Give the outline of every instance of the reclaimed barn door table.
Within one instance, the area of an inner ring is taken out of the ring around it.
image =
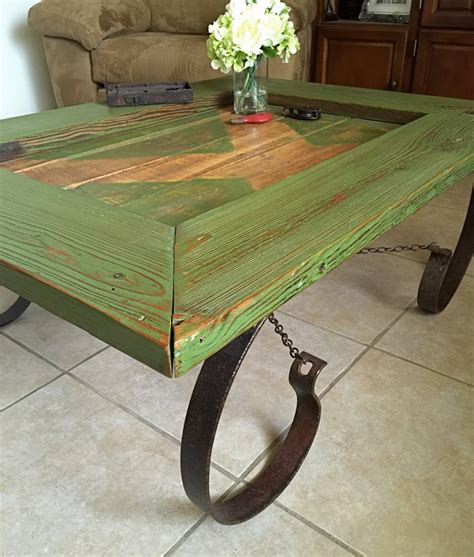
[[[0,283],[20,295],[17,302],[0,316],[1,326],[19,317],[32,301],[175,380],[205,360],[192,396],[183,432],[181,465],[185,489],[192,501],[223,523],[238,523],[260,512],[288,485],[309,450],[319,424],[321,406],[314,392],[314,382],[326,363],[306,352],[299,352],[271,312],[474,170],[474,102],[277,80],[270,80],[270,99],[275,115],[270,124],[231,126],[229,82],[224,79],[195,85],[195,102],[185,106],[128,107],[112,109],[100,104],[83,105],[3,121],[1,132],[0,161]],[[253,339],[268,316],[294,359],[289,379],[297,397],[296,415],[286,439],[267,469],[241,493],[230,499],[213,503],[208,492],[212,445],[227,393]],[[419,306],[431,312],[442,311],[452,297],[469,263],[474,244],[473,200],[455,253],[434,245],[419,291]],[[322,108],[321,121],[305,122],[282,117],[282,106]]]

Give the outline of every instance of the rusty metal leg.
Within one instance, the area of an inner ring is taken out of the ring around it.
[[[241,335],[215,355],[205,361],[192,394],[184,426],[181,453],[181,471],[184,487],[188,496],[199,508],[213,516],[215,520],[223,524],[236,524],[251,518],[267,507],[289,484],[301,465],[311,446],[319,425],[321,410],[320,402],[314,391],[315,382],[326,362],[304,352],[295,359],[290,369],[289,381],[297,396],[297,406],[294,419],[284,442],[266,469],[247,487],[232,498],[213,503],[209,491],[209,480],[212,449],[220,417],[232,384],[242,362],[263,323],[263,322]],[[302,372],[305,362],[311,367],[307,373]]]
[[[20,317],[26,310],[29,306],[30,302],[22,297],[18,297],[18,298],[7,310],[0,314],[0,328],[14,321]]]
[[[474,186],[473,188],[465,222],[457,245],[454,251],[436,246],[431,248],[431,254],[421,281],[418,293],[418,306],[424,310],[433,313],[440,313],[446,308],[459,286],[470,263],[474,250]]]

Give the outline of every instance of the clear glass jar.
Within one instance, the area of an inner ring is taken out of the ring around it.
[[[268,77],[268,59],[263,60],[248,68],[240,72],[234,72],[234,113],[243,115],[261,112],[266,112],[268,108],[267,81]]]

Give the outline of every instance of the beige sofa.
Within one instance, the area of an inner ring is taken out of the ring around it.
[[[54,92],[58,106],[63,106],[97,101],[106,80],[111,83],[150,82],[182,80],[195,81],[217,77],[221,74],[211,69],[206,46],[208,25],[224,11],[227,0],[44,0],[30,9],[28,24],[44,36],[44,46]],[[287,65],[278,60],[271,60],[269,64],[269,76],[290,79],[309,79],[312,38],[312,24],[316,15],[316,0],[286,0],[292,8],[292,14],[301,44],[301,50]]]

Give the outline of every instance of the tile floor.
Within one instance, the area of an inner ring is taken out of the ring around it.
[[[274,505],[250,522],[232,528],[218,525],[189,504],[182,489],[179,470],[179,443],[186,408],[198,370],[174,383],[34,305],[15,323],[0,331],[2,469],[2,553],[9,556],[66,555],[74,556],[241,555],[321,556],[344,555],[459,557],[473,555],[473,451],[474,273],[472,266],[453,302],[441,316],[429,316],[415,309],[415,296],[426,254],[356,256],[280,309],[279,316],[299,345],[330,362],[316,386],[322,398],[323,418],[316,442],[295,480]],[[264,327],[235,383],[221,423],[214,453],[213,489],[218,495],[254,476],[271,450],[271,445],[291,421],[294,402],[286,379],[290,362],[269,326]],[[452,248],[463,217],[472,177],[442,196],[376,243],[437,241]],[[0,290],[0,304],[7,305],[10,293]]]

